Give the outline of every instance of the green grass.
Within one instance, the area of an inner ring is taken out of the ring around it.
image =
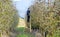
[[[21,28],[17,28],[15,29],[21,33],[16,36],[17,37],[33,37],[35,36],[30,33],[24,32],[25,28],[23,27],[19,27]]]
[[[31,34],[27,33],[28,34],[24,33],[22,34],[20,34],[15,37],[35,37]]]
[[[17,31],[23,32],[25,29],[24,27],[19,27],[21,28],[16,28]]]
[[[18,35],[16,36],[18,37],[29,37],[25,34],[20,34]]]

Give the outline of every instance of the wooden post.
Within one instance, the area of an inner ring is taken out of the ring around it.
[[[31,14],[30,16],[30,33],[31,31]]]

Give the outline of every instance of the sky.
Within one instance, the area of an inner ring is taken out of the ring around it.
[[[15,5],[17,10],[20,17],[24,18],[26,14],[27,9],[32,5],[34,0],[13,0],[13,4]]]
[[[35,0],[13,0],[13,4],[15,5],[17,10],[20,17],[24,18],[26,14],[27,9],[32,5],[33,5],[34,1]],[[49,1],[53,2],[54,0],[53,1],[51,0]],[[45,1],[48,2],[48,0]]]

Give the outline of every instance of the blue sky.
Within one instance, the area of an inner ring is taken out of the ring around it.
[[[33,3],[34,0],[13,0],[13,2],[17,9],[20,16],[21,17],[23,17],[24,18],[27,10]]]

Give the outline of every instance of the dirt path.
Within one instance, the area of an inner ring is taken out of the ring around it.
[[[17,27],[26,27],[25,19],[19,18],[19,22]]]

